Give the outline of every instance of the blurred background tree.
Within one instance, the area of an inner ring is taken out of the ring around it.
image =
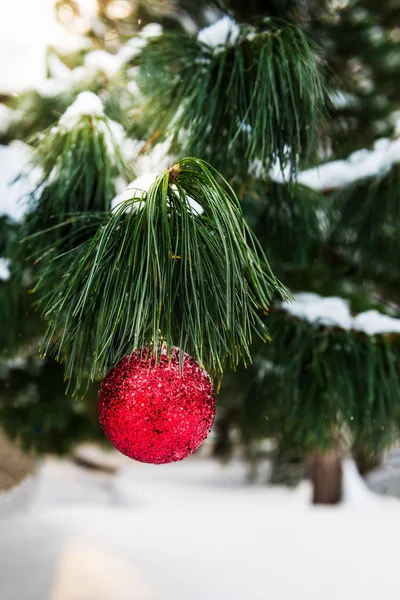
[[[59,0],[55,6],[61,23],[80,34],[80,48],[65,50],[55,45],[48,50],[48,78],[34,89],[14,95],[3,94],[0,116],[2,152],[22,152],[22,142],[40,176],[33,186],[26,175],[27,207],[17,218],[7,190],[2,191],[0,231],[0,288],[2,377],[0,418],[7,432],[40,451],[64,452],[77,442],[97,436],[93,395],[82,404],[63,396],[62,372],[49,362],[32,368],[43,329],[31,308],[31,284],[44,267],[47,255],[37,248],[17,250],[20,239],[38,229],[48,229],[46,251],[50,248],[66,213],[110,209],[114,198],[135,174],[141,176],[173,164],[173,156],[194,155],[214,163],[237,191],[247,220],[261,242],[275,273],[299,299],[294,308],[276,303],[266,321],[273,341],[267,344],[254,343],[252,364],[225,374],[220,393],[216,427],[215,455],[228,459],[239,444],[253,467],[268,440],[268,455],[274,460],[273,480],[293,482],[308,473],[314,480],[314,502],[338,503],[341,497],[341,458],[352,453],[364,474],[399,440],[400,382],[400,301],[397,283],[399,275],[400,205],[399,190],[400,134],[400,6],[397,1],[355,0],[148,0],[99,0],[89,17],[78,0]],[[81,91],[95,92],[101,101],[100,121],[108,124],[112,143],[95,129],[89,114],[86,134],[64,143],[56,129]],[[54,378],[52,403],[47,401],[49,375]],[[74,152],[81,143],[81,153],[94,159],[82,160]],[[19,360],[17,377],[9,360]],[[98,185],[107,165],[107,182]],[[16,176],[19,170],[13,161],[11,175]]]

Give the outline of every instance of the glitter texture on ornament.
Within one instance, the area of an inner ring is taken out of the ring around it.
[[[182,372],[180,365],[180,350],[173,347],[170,358],[164,348],[158,364],[154,357],[149,357],[145,349],[123,358],[118,365],[107,374],[100,388],[98,409],[100,423],[107,438],[121,453],[141,462],[161,464],[182,460],[191,454],[199,447],[209,434],[215,417],[215,395],[209,375],[193,358],[185,353]]]

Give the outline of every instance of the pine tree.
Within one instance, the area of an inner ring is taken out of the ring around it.
[[[1,254],[10,266],[11,279],[0,284],[7,316],[1,340],[4,357],[30,353],[31,344],[64,363],[70,393],[84,393],[91,381],[101,379],[125,354],[150,342],[157,351],[165,343],[187,349],[219,380],[224,372],[220,395],[220,448],[229,451],[229,430],[236,427],[246,448],[265,438],[273,439],[278,453],[311,458],[315,502],[336,503],[341,499],[341,459],[345,452],[374,461],[399,438],[400,401],[398,264],[399,226],[399,156],[395,124],[399,40],[395,7],[371,0],[327,1],[221,1],[193,3],[179,0],[168,3],[143,3],[139,9],[143,25],[156,16],[165,29],[142,30],[106,60],[119,68],[102,78],[89,73],[51,98],[32,99],[38,115],[28,124],[33,165],[43,173],[35,186],[31,186],[28,207],[20,226],[3,218]],[[48,425],[49,441],[21,428],[14,395],[1,392],[4,405],[0,415],[8,431],[43,450],[51,449],[53,429]],[[140,169],[147,153],[158,159],[157,176],[141,193],[129,188],[118,201],[112,198]],[[76,404],[59,398],[55,420],[64,425],[62,450],[69,445]],[[24,316],[31,298],[49,325]],[[13,340],[13,311],[19,311],[23,336]],[[3,139],[22,137],[20,122],[15,119]],[[83,410],[80,423],[89,436],[95,429]],[[34,428],[41,407],[35,403],[35,413],[25,413]],[[23,110],[27,96],[8,103]],[[116,258],[130,268],[118,270]],[[189,256],[194,268],[184,268]],[[172,161],[164,165],[165,151]],[[134,145],[127,138],[143,140]],[[134,303],[125,302],[127,293]]]

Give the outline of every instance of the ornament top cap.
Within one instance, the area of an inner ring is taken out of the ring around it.
[[[174,183],[179,175],[180,171],[180,166],[177,164],[173,165],[173,166],[166,169],[169,175],[168,183],[171,185]]]

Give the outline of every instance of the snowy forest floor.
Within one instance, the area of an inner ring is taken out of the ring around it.
[[[245,466],[236,460],[225,468],[214,461],[196,457],[168,466],[152,466],[131,462],[121,457],[117,474],[112,475],[79,467],[68,460],[45,459],[37,475],[9,493],[0,495],[0,600],[340,600],[399,600],[400,592],[398,541],[400,537],[400,501],[381,497],[367,490],[350,461],[345,464],[345,501],[339,508],[311,507],[309,483],[302,483],[296,490],[245,483]]]

